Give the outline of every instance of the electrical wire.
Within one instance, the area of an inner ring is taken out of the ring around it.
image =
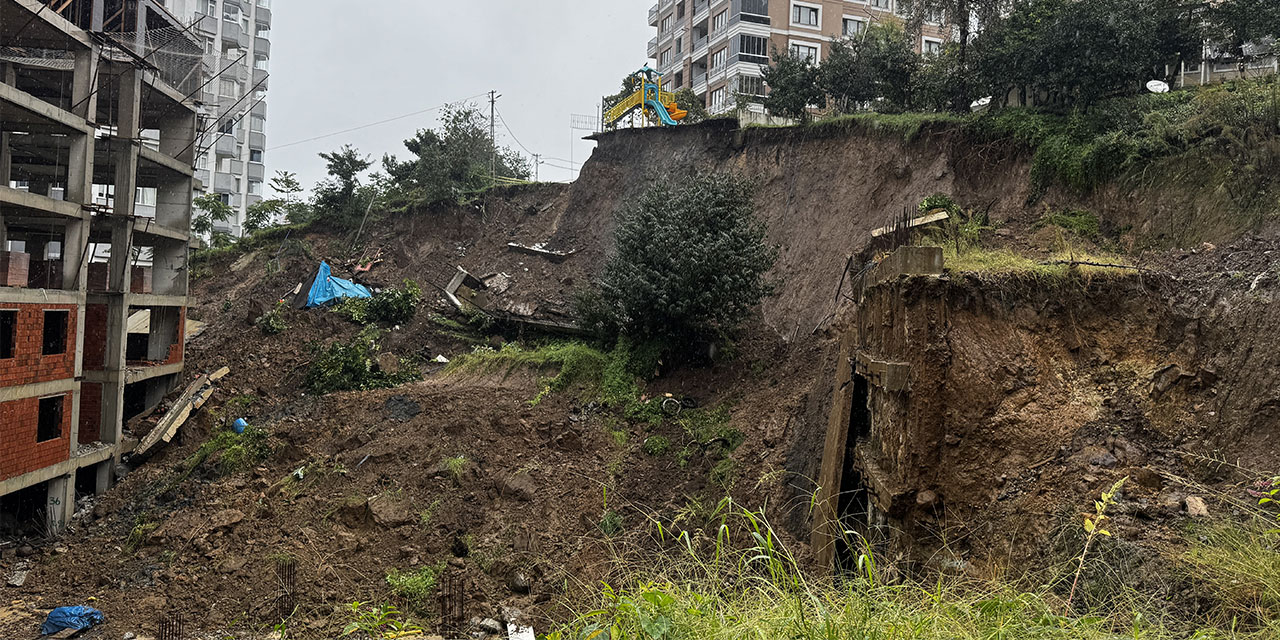
[[[501,112],[495,109],[495,111],[504,128],[507,132],[520,148],[521,148],[527,153],[531,155],[538,155],[527,147],[519,140],[506,122]]]
[[[273,151],[307,143],[356,131],[420,115],[441,109],[457,102],[464,102],[488,95],[484,93],[466,98],[460,101],[446,103],[429,108],[375,122],[346,129],[272,147],[267,151]]]

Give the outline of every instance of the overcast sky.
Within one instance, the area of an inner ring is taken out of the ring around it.
[[[588,132],[570,132],[570,114],[597,114],[600,96],[615,92],[622,77],[646,64],[646,46],[654,31],[646,22],[650,0],[277,0],[273,4],[271,75],[268,96],[268,171],[282,169],[297,172],[305,187],[324,176],[324,162],[316,155],[348,143],[377,158],[388,152],[405,155],[402,142],[417,129],[436,126],[435,111],[313,141],[294,143],[470,98],[488,110],[487,93],[492,88],[501,94],[497,109],[523,146],[552,160],[539,168],[542,180],[570,180],[569,159],[581,164],[595,145],[579,139]],[[524,152],[499,124],[499,143]]]

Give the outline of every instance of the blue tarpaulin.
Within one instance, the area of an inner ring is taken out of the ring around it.
[[[307,297],[306,308],[310,308],[327,305],[342,298],[371,298],[372,294],[369,289],[361,285],[331,275],[331,269],[327,262],[322,261]]]
[[[63,607],[55,609],[49,614],[41,629],[42,635],[51,635],[67,629],[82,630],[87,629],[97,624],[105,622],[105,618],[101,611],[88,607],[78,606],[76,607]]]

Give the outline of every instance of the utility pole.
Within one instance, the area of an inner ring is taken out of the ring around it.
[[[539,182],[539,167],[541,162],[540,158],[540,154],[533,154],[534,160],[535,178],[535,182]]]
[[[491,158],[491,179],[494,186],[497,183],[496,168],[497,148],[496,141],[496,121],[495,117],[496,109],[496,99],[502,96],[496,95],[496,91],[491,90],[490,95],[490,126],[492,151]]]

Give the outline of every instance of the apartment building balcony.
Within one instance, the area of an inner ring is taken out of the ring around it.
[[[649,9],[648,18],[649,26],[653,27],[657,27],[659,23],[660,6],[656,4]]]
[[[264,90],[268,89],[268,80],[269,74],[266,70],[260,69],[253,69],[252,84],[254,88]]]
[[[692,57],[695,58],[705,54],[709,44],[709,36],[703,36],[695,38],[694,37],[692,49]]]
[[[257,54],[268,55],[269,57],[271,50],[271,45],[270,40],[262,37],[255,37],[254,42],[254,52]]]
[[[271,9],[261,5],[257,5],[254,16],[256,21],[268,24],[270,24],[272,16]]]
[[[247,165],[247,175],[248,179],[261,181],[265,179],[266,172],[264,163],[259,162],[249,162]]]
[[[253,132],[249,134],[249,142],[250,148],[257,149],[266,149],[266,137],[265,133],[259,132]]]
[[[654,36],[648,43],[647,52],[647,56],[651,58],[656,58],[658,51],[658,38]]]
[[[218,18],[208,15],[200,14],[196,14],[193,24],[193,30],[206,37],[211,37],[217,34],[217,28]]]
[[[701,22],[707,18],[709,14],[709,10],[711,2],[705,1],[700,3],[696,1],[694,4],[692,21],[695,25]]]
[[[222,39],[225,43],[238,45],[245,34],[240,23],[226,20],[222,21]]]
[[[238,147],[237,142],[234,136],[224,134],[220,136],[215,145],[215,152],[216,156],[225,157],[234,157],[238,155]]]
[[[704,95],[707,89],[708,78],[708,74],[704,72],[700,73],[695,73],[692,85],[693,92],[698,95]]]
[[[232,194],[236,193],[235,176],[229,173],[217,172],[214,173],[213,188],[214,192]]]

